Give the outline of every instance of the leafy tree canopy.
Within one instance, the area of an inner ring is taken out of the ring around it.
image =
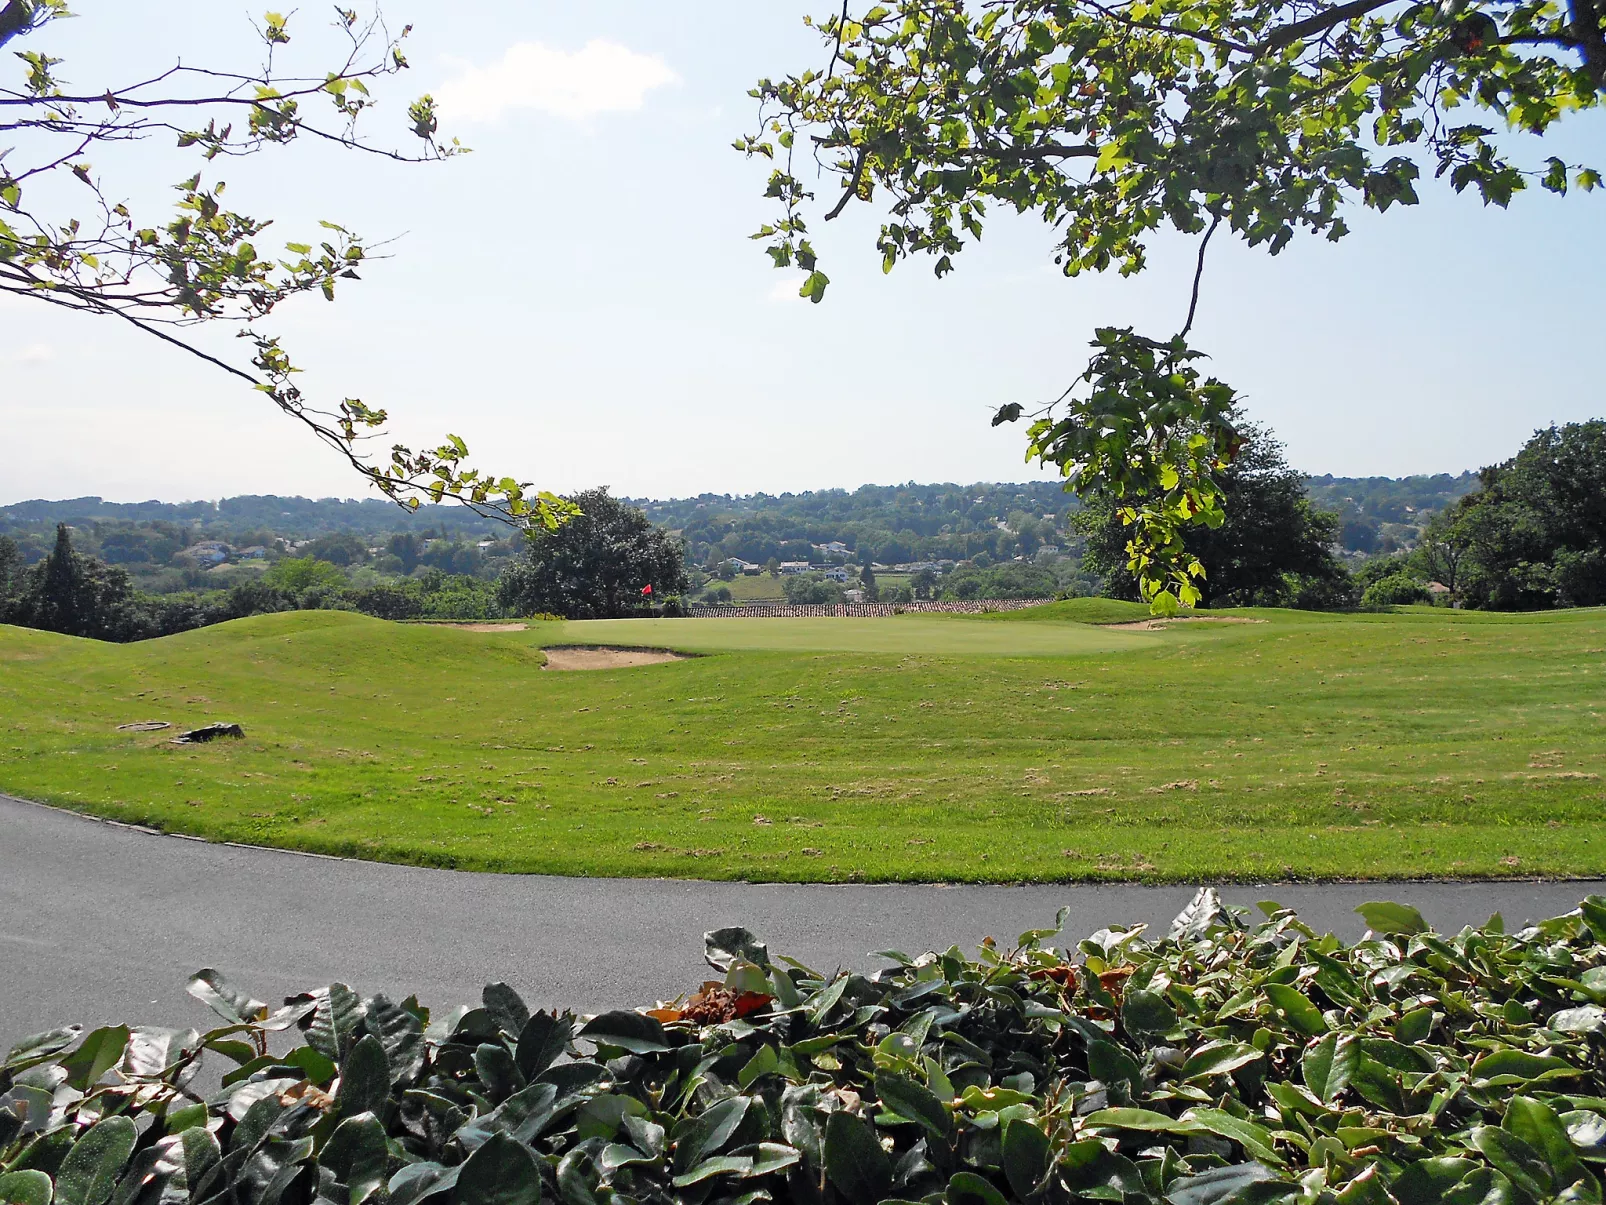
[[[775,162],[766,191],[776,211],[757,233],[776,265],[808,271],[801,293],[818,303],[829,283],[809,238],[817,211],[828,221],[855,201],[881,204],[885,217],[876,243],[885,271],[920,253],[944,276],[998,205],[1039,215],[1055,230],[1055,259],[1065,273],[1143,270],[1148,242],[1163,225],[1201,238],[1192,294],[1176,335],[1153,337],[1113,326],[1096,331],[1089,367],[1057,400],[1032,414],[1029,453],[1059,467],[1072,491],[1106,496],[1127,512],[1140,591],[1163,611],[1200,600],[1203,570],[1181,528],[1223,523],[1221,470],[1238,452],[1232,388],[1200,373],[1189,342],[1208,240],[1220,226],[1275,255],[1299,232],[1341,239],[1349,203],[1382,211],[1418,202],[1417,182],[1425,171],[1501,207],[1531,183],[1557,193],[1599,184],[1597,169],[1556,157],[1523,159],[1522,135],[1544,136],[1562,117],[1599,106],[1606,88],[1606,0],[1484,0],[1311,2],[1307,0],[900,0],[859,11],[847,0],[839,13],[815,22],[830,56],[825,68],[758,82],[760,125],[736,147]],[[800,151],[840,188],[818,201],[804,181]],[[1018,420],[1028,407],[1010,402],[994,422]]]
[[[1496,610],[1522,610],[1606,604],[1606,419],[1539,430],[1512,460],[1482,470],[1483,489],[1464,498],[1450,514],[1441,540],[1465,553],[1461,592],[1468,605]]]
[[[0,293],[125,322],[248,383],[337,452],[385,495],[411,505],[448,498],[521,523],[558,524],[569,512],[556,498],[507,477],[493,478],[467,466],[467,445],[453,434],[435,448],[391,447],[388,460],[375,463],[364,443],[380,435],[387,413],[354,397],[326,403],[303,394],[291,355],[270,324],[280,304],[307,294],[333,300],[338,287],[357,278],[375,249],[369,240],[340,224],[324,220],[318,233],[275,246],[267,242],[272,221],[232,209],[218,167],[233,158],[279,149],[305,139],[401,161],[441,161],[465,149],[439,135],[434,100],[426,94],[398,110],[411,150],[371,141],[361,133],[382,82],[408,69],[405,47],[412,26],[392,31],[378,7],[334,9],[335,50],[321,63],[321,48],[297,63],[291,18],[269,11],[256,27],[261,59],[253,66],[188,62],[130,65],[128,79],[71,80],[63,60],[48,53],[50,27],[71,14],[67,0],[10,0],[0,5],[0,47],[17,42],[15,82],[0,81]],[[111,145],[171,139],[199,159],[178,185],[177,209],[161,216],[141,214],[96,172],[91,156]],[[190,328],[210,323],[234,324],[250,349],[248,365],[212,354],[186,336]],[[74,179],[81,205],[70,205],[61,186]]]
[[[1262,427],[1233,418],[1245,441],[1236,459],[1221,472],[1222,522],[1216,527],[1189,527],[1181,534],[1188,552],[1209,568],[1197,581],[1202,603],[1208,606],[1255,605],[1342,605],[1351,601],[1346,572],[1331,552],[1339,529],[1336,515],[1313,507],[1305,495],[1303,475],[1287,465],[1281,445]],[[1141,585],[1130,565],[1130,527],[1118,502],[1104,496],[1073,516],[1073,522],[1086,538],[1082,568],[1104,576],[1106,595],[1138,599]]]
[[[507,571],[498,584],[498,596],[504,611],[524,615],[549,613],[575,619],[616,618],[646,614],[655,600],[677,597],[688,589],[681,541],[651,523],[643,511],[611,496],[605,487],[575,494],[566,499],[579,513],[556,530],[538,530],[532,535],[526,556]]]

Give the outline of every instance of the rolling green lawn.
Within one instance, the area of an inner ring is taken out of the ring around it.
[[[1141,608],[1084,599],[1028,612],[978,617],[924,615],[872,620],[663,620],[536,624],[521,632],[478,633],[317,611],[268,616],[121,647],[0,626],[0,790],[114,818],[207,837],[406,862],[506,871],[790,880],[1012,880],[1591,875],[1606,872],[1606,610],[1499,616],[1426,609],[1346,617],[1275,611],[1229,613],[1256,623],[1191,622],[1153,633],[1089,626],[1143,615]],[[645,645],[706,654],[673,663],[595,672],[545,672],[541,645]],[[247,740],[184,748],[116,725],[141,720],[242,722]]]

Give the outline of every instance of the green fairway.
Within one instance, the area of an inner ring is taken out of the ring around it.
[[[907,615],[890,618],[713,619],[698,621],[670,619],[575,621],[544,626],[540,642],[661,647],[697,652],[752,651],[871,654],[920,654],[949,657],[1013,658],[1127,651],[1152,646],[1158,639],[1157,633],[1109,630],[1080,623],[1031,624],[982,624],[967,616]]]
[[[317,611],[265,616],[124,647],[0,627],[0,790],[111,817],[201,836],[390,860],[494,870],[800,880],[1013,880],[1582,875],[1606,872],[1606,611],[1495,615],[1420,609],[1393,615],[1237,614],[1260,623],[1191,622],[1156,632],[1088,627],[1143,614],[1129,605],[1084,600],[1017,614],[809,620],[667,620],[535,624],[523,632],[472,632]],[[564,674],[543,670],[542,645],[660,646],[708,655],[652,666]],[[186,748],[117,725],[148,720],[243,723],[247,740]]]

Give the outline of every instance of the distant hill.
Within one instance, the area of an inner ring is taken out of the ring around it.
[[[421,532],[431,528],[447,536],[503,533],[505,528],[462,507],[450,505],[424,506],[412,513],[383,500],[319,499],[267,495],[231,497],[220,501],[113,503],[94,496],[57,501],[31,500],[0,508],[0,531],[43,524],[65,523],[78,526],[112,523],[138,524],[159,522],[201,527],[220,537],[247,530],[267,530],[285,538],[300,539],[341,532],[378,534],[401,531]]]
[[[683,535],[693,565],[733,556],[754,563],[819,559],[821,546],[836,543],[852,551],[852,558],[891,564],[927,560],[1002,559],[1075,544],[1065,520],[1077,504],[1053,480],[1024,483],[913,483],[768,495],[705,494],[681,499],[630,499],[656,522]],[[53,526],[61,522],[102,535],[122,527],[158,527],[182,536],[179,546],[201,539],[263,541],[268,534],[292,542],[345,532],[371,539],[407,532],[455,541],[506,537],[507,527],[455,505],[425,506],[411,513],[385,501],[255,495],[217,501],[114,503],[95,496],[56,501],[36,500],[0,507],[0,532],[32,537],[23,543],[32,556],[42,555]],[[1307,488],[1314,503],[1343,517],[1345,546],[1357,554],[1383,551],[1412,542],[1422,518],[1478,486],[1475,473],[1397,478],[1310,477]]]

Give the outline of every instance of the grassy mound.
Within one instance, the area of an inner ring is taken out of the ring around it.
[[[1065,1205],[1082,1200],[1147,1205],[1379,1205],[1599,1203],[1606,1152],[1606,898],[1513,935],[1499,922],[1440,937],[1408,906],[1362,905],[1371,933],[1350,947],[1269,903],[1267,922],[1248,930],[1207,889],[1155,943],[1136,930],[1103,930],[1068,950],[1044,948],[1054,929],[1023,934],[1015,950],[884,955],[890,966],[875,975],[818,972],[770,953],[742,928],[707,934],[708,961],[721,976],[672,1004],[587,1018],[531,1011],[505,984],[486,987],[481,1007],[434,1015],[414,999],[363,998],[339,983],[290,999],[276,1013],[203,970],[190,987],[228,1022],[215,1031],[67,1027],[23,1041],[0,1066],[0,1200],[18,1205],[214,1201],[493,1205],[675,1203],[679,1205],[872,1205],[889,1200],[944,1205]],[[204,1059],[229,1065],[220,1090],[204,1098],[188,1091]],[[269,1054],[270,1034],[296,1028],[306,1044]]]
[[[910,616],[877,620],[703,620],[536,623],[519,632],[465,632],[321,611],[265,616],[137,645],[113,646],[0,627],[0,790],[131,822],[212,838],[427,865],[506,871],[772,880],[1262,880],[1266,878],[1587,875],[1606,870],[1605,612],[1476,615],[1438,610],[1354,617],[1256,611],[1257,623],[1185,623],[1160,632],[1112,631],[1057,617]],[[565,674],[542,672],[542,645],[661,646],[709,654],[669,664]],[[240,722],[247,739],[187,748],[119,724]]]

